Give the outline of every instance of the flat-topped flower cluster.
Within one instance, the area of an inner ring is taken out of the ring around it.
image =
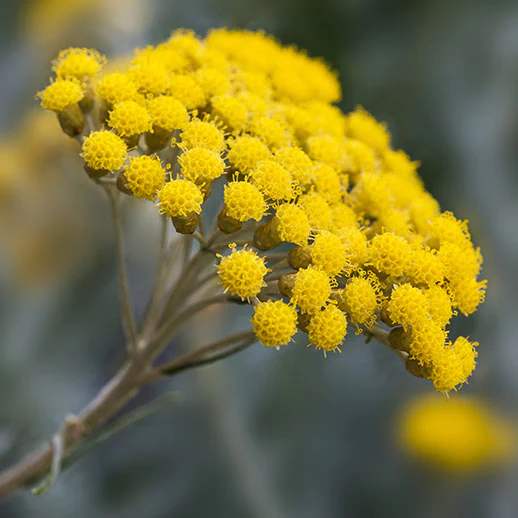
[[[292,47],[281,46],[276,40],[260,32],[216,29],[201,40],[191,31],[178,30],[165,43],[136,50],[127,60],[108,64],[95,50],[72,48],[62,51],[53,64],[55,78],[39,95],[43,107],[56,112],[64,131],[81,142],[85,169],[95,180],[114,173],[120,191],[156,203],[160,213],[170,217],[178,233],[203,235],[206,199],[223,191],[213,188],[224,183],[222,206],[216,221],[220,235],[239,243],[216,261],[222,289],[255,305],[251,321],[258,340],[266,346],[278,347],[290,342],[299,330],[306,333],[311,344],[325,352],[338,350],[350,328],[376,338],[380,329],[389,330],[388,342],[406,361],[408,371],[431,380],[438,391],[447,392],[465,383],[475,367],[476,344],[463,337],[450,341],[447,326],[458,311],[466,316],[476,311],[484,297],[486,282],[478,279],[482,262],[480,251],[473,245],[467,223],[440,209],[438,202],[426,191],[417,171],[419,165],[402,151],[392,149],[388,128],[360,107],[345,115],[335,104],[342,96],[336,74],[324,63]]]

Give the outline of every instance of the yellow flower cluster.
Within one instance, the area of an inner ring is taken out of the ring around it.
[[[202,232],[211,209],[203,210],[206,198],[224,195],[216,223],[221,235],[239,233],[246,247],[220,259],[218,269],[221,285],[231,294],[248,300],[256,306],[252,323],[258,339],[268,347],[288,344],[298,329],[308,334],[310,342],[324,352],[338,350],[350,325],[370,336],[386,326],[392,329],[390,344],[406,359],[409,372],[432,380],[437,390],[445,393],[465,383],[475,366],[476,346],[463,337],[449,342],[447,326],[457,311],[469,316],[483,302],[486,282],[478,279],[483,258],[472,242],[466,223],[441,210],[436,200],[426,191],[417,171],[419,165],[402,151],[393,149],[387,128],[361,107],[346,115],[334,103],[340,100],[341,90],[336,74],[323,62],[260,32],[216,29],[201,40],[192,31],[179,30],[157,46],[138,49],[117,72],[101,72],[105,59],[91,49],[68,49],[60,53],[53,67],[58,77],[40,95],[43,108],[57,111],[76,103],[85,116],[83,120],[70,110],[59,120],[68,133],[80,140],[86,168],[94,179],[109,173],[118,174],[117,185],[122,191],[157,203],[159,212],[170,217],[180,233]]]
[[[497,464],[509,462],[513,458],[516,451],[516,427],[505,419],[497,415],[482,401],[464,396],[449,400],[432,395],[428,395],[409,402],[404,409],[398,423],[398,433],[400,441],[406,451],[424,462],[456,474],[468,473]]]

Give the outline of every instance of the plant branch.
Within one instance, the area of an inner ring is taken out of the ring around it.
[[[70,452],[69,456],[63,464],[63,470],[69,467],[96,446],[112,437],[132,425],[152,415],[168,405],[181,402],[182,400],[182,394],[176,390],[165,394],[125,415],[116,421],[105,430],[94,437],[89,441],[80,444]]]
[[[173,333],[177,328],[196,314],[209,306],[217,304],[222,304],[231,302],[236,303],[241,303],[240,299],[231,297],[225,294],[219,294],[210,298],[202,300],[193,304],[178,314],[172,319],[164,324],[157,332],[156,336],[153,341],[157,343],[161,347],[165,346],[170,340]]]
[[[169,231],[170,222],[168,218],[161,216],[161,228],[160,245],[157,269],[155,280],[150,300],[145,311],[142,326],[143,332],[141,333],[146,334],[153,323],[155,319],[156,315],[155,315],[160,305],[166,286],[166,282],[168,274],[168,266],[167,255]]]
[[[121,305],[123,327],[128,344],[130,355],[135,355],[137,347],[137,328],[131,302],[129,291],[129,286],[126,268],[121,218],[118,194],[109,186],[102,185],[109,199],[114,227],[116,244],[117,274],[120,301]]]
[[[257,341],[256,337],[252,329],[238,332],[217,341],[211,343],[199,349],[188,353],[165,364],[160,365],[144,378],[144,383],[149,383],[167,376],[172,376],[181,372],[205,365],[210,364],[235,354],[245,349]],[[233,347],[229,347],[233,344],[237,344]]]

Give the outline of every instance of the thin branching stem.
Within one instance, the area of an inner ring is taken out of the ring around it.
[[[165,407],[174,404],[182,402],[183,398],[181,393],[177,391],[172,391],[162,395],[149,403],[141,406],[118,419],[103,431],[92,438],[92,439],[81,444],[70,452],[69,456],[63,464],[62,471],[68,468],[92,449],[99,444],[109,439],[134,424],[154,414]]]
[[[143,333],[145,335],[153,324],[157,310],[160,304],[166,288],[166,284],[168,273],[168,266],[167,255],[170,221],[166,216],[160,216],[161,221],[160,244],[155,280],[150,299],[145,311],[142,325]]]
[[[185,354],[165,364],[160,365],[144,377],[143,383],[147,383],[152,382],[164,377],[174,375],[180,372],[204,365],[210,364],[234,354],[248,347],[257,341],[253,330],[249,329],[235,333],[224,338],[211,343],[196,350]]]
[[[117,266],[117,275],[120,301],[121,305],[122,319],[123,326],[129,349],[130,355],[135,355],[137,347],[137,328],[129,291],[129,285],[126,266],[122,226],[118,193],[109,186],[102,185],[108,197],[110,204],[115,234]]]
[[[236,303],[241,303],[241,300],[229,296],[225,294],[219,294],[212,297],[204,299],[195,303],[188,307],[171,319],[167,321],[161,328],[159,328],[153,340],[155,343],[160,344],[160,347],[164,346],[169,342],[172,335],[177,328],[201,311],[210,306],[218,304],[223,304],[231,302]]]

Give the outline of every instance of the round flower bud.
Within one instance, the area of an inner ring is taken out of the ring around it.
[[[127,147],[124,141],[112,132],[105,130],[101,130],[90,133],[83,143],[82,148],[82,155],[86,164],[91,170],[96,171],[115,172],[123,166],[127,156]]]
[[[417,398],[406,404],[398,423],[398,434],[401,444],[407,452],[435,469],[441,469],[448,476],[470,476],[487,469],[514,461],[516,452],[516,433],[515,424],[500,416],[495,412],[494,408],[478,398],[457,396],[449,399],[432,394],[426,395],[420,394]]]
[[[444,212],[433,218],[430,223],[430,230],[431,236],[437,240],[439,244],[450,243],[455,244],[461,247],[471,247],[471,237],[468,230],[467,222],[459,220],[450,212]]]
[[[135,135],[139,135],[151,129],[150,117],[146,107],[134,101],[129,100],[116,103],[109,116],[108,125],[115,129],[120,136],[125,137],[131,137]]]
[[[137,64],[127,72],[138,86],[140,92],[145,95],[148,94],[153,96],[157,96],[166,93],[170,85],[170,79],[169,74],[166,68],[155,61],[147,61],[149,62]]]
[[[37,94],[41,101],[41,106],[46,109],[56,112],[61,112],[66,108],[81,101],[84,96],[83,88],[78,80],[73,78],[67,79],[58,78],[43,90]]]
[[[61,51],[53,63],[53,69],[56,75],[63,77],[74,77],[80,80],[95,75],[102,67],[106,63],[106,58],[93,49],[81,48],[69,48]]]
[[[236,220],[243,223],[251,219],[258,221],[262,219],[266,212],[268,207],[261,192],[253,185],[245,181],[229,182],[225,187],[224,194],[224,201],[227,215]]]
[[[290,267],[296,270],[303,268],[307,268],[311,263],[311,253],[312,251],[310,246],[296,246],[290,250],[288,254],[288,260]]]
[[[469,315],[476,311],[479,305],[484,302],[487,281],[477,281],[476,278],[470,277],[461,278],[451,282],[451,287],[453,296],[454,304],[465,316]]]
[[[306,144],[308,156],[314,160],[328,165],[338,172],[341,172],[345,170],[347,163],[347,158],[344,152],[342,140],[330,135],[317,135],[309,138]]]
[[[168,181],[165,185],[158,193],[159,207],[159,212],[170,217],[186,217],[192,214],[197,214],[201,213],[201,206],[203,202],[203,194],[199,187],[194,183],[188,180],[182,179]]]
[[[216,69],[209,67],[199,68],[194,74],[194,77],[196,81],[201,87],[204,93],[209,97],[227,94],[230,88],[230,82],[227,75]]]
[[[264,277],[269,271],[264,263],[264,259],[260,257],[253,251],[244,249],[237,251],[234,249],[231,254],[222,258],[218,267],[217,272],[225,292],[229,291],[233,295],[248,299],[259,294],[264,284]]]
[[[434,387],[438,392],[445,393],[449,392],[465,381],[465,378],[462,361],[452,347],[443,347],[435,357],[431,367],[431,371],[430,378],[434,385]]]
[[[444,328],[450,321],[453,315],[452,308],[452,302],[450,296],[446,290],[438,286],[433,286],[423,291],[427,301],[429,313],[432,319]]]
[[[244,129],[248,121],[248,111],[245,105],[241,101],[230,95],[221,95],[211,98],[212,112],[213,116],[218,118],[220,120],[232,131],[239,131]]]
[[[445,273],[445,269],[443,263],[431,249],[422,248],[412,252],[409,261],[408,274],[415,284],[422,284],[428,286],[433,286],[443,281]]]
[[[244,135],[234,139],[230,145],[230,149],[228,153],[228,159],[231,165],[237,170],[244,174],[248,173],[255,168],[258,162],[268,159],[271,155],[271,154],[267,146],[259,139],[248,135]]]
[[[346,315],[333,304],[329,304],[322,310],[313,315],[307,327],[309,340],[317,349],[321,349],[325,352],[338,350],[344,339],[347,333],[347,322]]]
[[[293,138],[289,126],[281,121],[270,118],[266,116],[256,116],[251,121],[249,125],[248,130],[251,134],[263,141],[270,149],[275,150],[290,145]]]
[[[277,150],[275,153],[275,160],[285,168],[300,185],[307,185],[313,180],[314,167],[312,161],[302,149],[295,147],[286,147]]]
[[[204,148],[221,154],[225,147],[224,133],[213,123],[194,119],[185,126],[181,135],[181,143],[178,145],[183,149],[192,149],[198,147]]]
[[[374,117],[365,111],[362,107],[359,107],[347,117],[347,126],[348,134],[352,137],[367,144],[371,147],[378,151],[383,152],[389,148],[390,142],[390,136],[384,124],[379,123]]]
[[[183,129],[189,121],[189,116],[186,107],[176,98],[169,96],[160,96],[152,99],[148,102],[147,107],[153,127],[160,128],[170,132],[179,129]]]
[[[311,229],[316,231],[323,230],[330,230],[332,225],[332,214],[329,205],[323,196],[315,192],[311,192],[300,197],[298,201],[299,206],[303,209],[307,216]]]
[[[453,344],[453,348],[461,363],[463,372],[464,382],[471,376],[476,366],[476,359],[478,355],[476,348],[479,344],[476,342],[470,342],[467,338],[460,336],[455,341]]]
[[[281,300],[274,301],[260,302],[256,307],[251,322],[255,333],[259,341],[266,346],[273,346],[277,347],[287,344],[297,332],[297,313],[294,307],[285,303]]]
[[[293,184],[293,180],[290,174],[285,168],[278,164],[273,160],[269,160],[260,161],[251,173],[251,182],[268,198],[274,201],[289,200],[294,197]]]
[[[309,313],[314,313],[320,310],[328,300],[331,293],[331,284],[328,276],[324,271],[319,268],[310,266],[307,268],[298,270],[293,288],[292,301],[300,307],[302,311]]]
[[[348,229],[352,227],[357,227],[357,216],[353,209],[349,206],[343,203],[339,203],[331,206],[332,220],[332,229],[344,230]]]
[[[335,204],[340,202],[342,198],[342,188],[347,188],[347,175],[339,175],[334,168],[326,164],[318,163],[314,169],[313,175],[314,179],[313,182],[318,193],[322,195],[327,202],[331,204]]]
[[[157,193],[165,184],[166,180],[166,172],[161,163],[159,157],[152,157],[145,155],[131,158],[128,166],[123,173],[125,180],[125,185],[136,197],[146,199],[152,201],[156,199]]]
[[[371,240],[368,252],[369,258],[369,263],[373,265],[379,272],[394,276],[400,276],[406,271],[411,255],[410,245],[401,237],[389,232],[382,233],[384,234],[377,235]]]
[[[112,105],[118,102],[132,100],[137,101],[142,100],[142,96],[139,94],[137,84],[133,81],[129,75],[117,72],[111,74],[107,74],[103,76],[95,88],[97,95],[109,105]]]
[[[437,357],[443,350],[447,335],[440,325],[435,322],[429,320],[413,327],[411,331],[411,340],[409,350],[411,358],[415,359],[420,364],[429,364],[434,362]]]
[[[311,250],[311,261],[313,265],[321,268],[330,276],[335,276],[340,274],[344,268],[346,257],[345,249],[339,237],[331,232],[325,231],[321,231],[315,238]]]
[[[174,74],[171,78],[171,84],[168,90],[168,94],[176,98],[189,110],[193,110],[197,108],[201,108],[206,105],[207,100],[205,92],[198,82],[192,77],[188,75]]]
[[[277,208],[275,216],[276,229],[279,237],[282,241],[296,244],[302,246],[307,245],[310,232],[310,227],[307,215],[305,213],[301,208],[293,204],[283,204]]]
[[[365,262],[367,255],[367,239],[364,233],[356,226],[339,230],[339,235],[346,253],[346,263],[352,267],[361,265]]]
[[[181,154],[178,160],[181,167],[181,171],[184,178],[199,184],[202,183],[209,183],[224,174],[225,166],[225,162],[217,152],[208,149],[196,147],[188,150]]]
[[[421,290],[408,284],[402,284],[393,290],[388,305],[389,316],[394,323],[400,324],[406,329],[426,323],[430,318],[427,300],[425,296]]]
[[[358,326],[364,326],[368,329],[372,328],[376,320],[376,312],[378,308],[378,294],[376,289],[368,278],[359,277],[355,277],[346,284],[343,294],[344,303],[348,314],[353,325]]]

